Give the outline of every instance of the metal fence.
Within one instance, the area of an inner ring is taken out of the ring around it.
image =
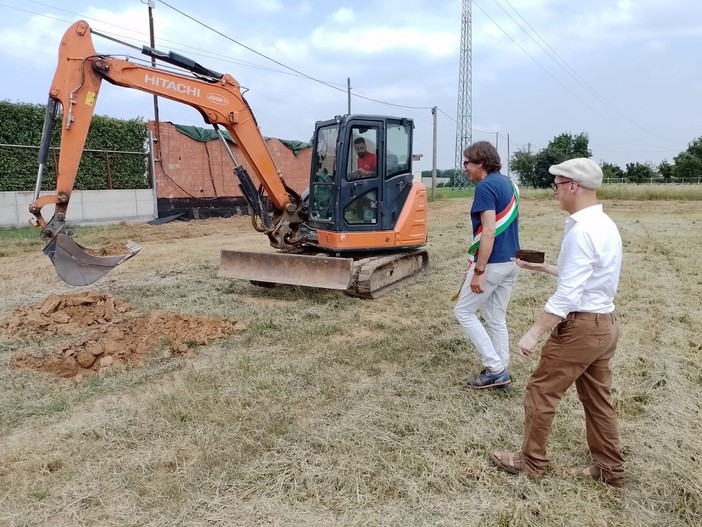
[[[667,181],[662,179],[661,177],[637,181],[633,181],[625,177],[619,178],[603,178],[603,184],[621,184],[634,185],[638,184],[653,185],[697,185],[702,184],[702,173],[695,178],[679,179],[673,178]]]
[[[105,149],[91,149],[85,148],[83,152],[76,182],[76,187],[85,190],[138,189],[152,188],[152,179],[149,175],[149,153],[142,151],[121,151]],[[0,144],[0,191],[31,191],[35,188],[38,165],[38,145]],[[55,186],[54,172],[58,162],[58,147],[51,147],[47,164],[47,170],[43,179],[43,190],[53,190]],[[135,156],[143,159],[143,177],[137,178],[133,177],[124,182],[121,175],[124,171],[125,162],[133,163]]]

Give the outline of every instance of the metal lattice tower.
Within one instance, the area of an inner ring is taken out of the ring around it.
[[[456,135],[455,168],[459,177],[454,178],[454,188],[462,189],[470,185],[470,181],[464,174],[462,164],[463,158],[462,153],[465,148],[472,143],[472,0],[463,0],[462,5],[461,34],[461,41],[459,61],[459,73]]]

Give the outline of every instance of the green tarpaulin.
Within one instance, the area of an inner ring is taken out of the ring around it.
[[[202,142],[206,142],[215,140],[219,140],[219,136],[215,130],[194,126],[190,126],[174,124],[177,131],[195,140]],[[300,141],[277,139],[291,150],[297,156],[304,149],[312,146],[308,143]],[[229,141],[236,144],[230,133],[226,130],[221,130],[224,137]],[[263,138],[267,140],[268,138]]]

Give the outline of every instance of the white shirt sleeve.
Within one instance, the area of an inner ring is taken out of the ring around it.
[[[549,299],[544,309],[547,312],[565,318],[570,312],[577,311],[587,282],[593,273],[593,269],[597,256],[593,243],[585,231],[576,224],[570,231],[566,233],[562,244],[558,259],[558,266],[559,272],[556,292]]]

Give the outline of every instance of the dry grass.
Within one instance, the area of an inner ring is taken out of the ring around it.
[[[604,205],[621,227],[626,256],[618,303],[624,330],[615,362],[615,398],[630,475],[629,484],[622,492],[567,476],[567,467],[587,460],[582,412],[574,393],[569,393],[559,409],[550,444],[553,467],[547,478],[535,482],[496,471],[485,456],[491,446],[518,448],[522,430],[521,395],[534,362],[515,362],[516,396],[467,392],[460,382],[480,367],[476,354],[462,338],[449,299],[461,275],[466,245],[468,200],[446,200],[430,204],[432,268],[426,278],[377,301],[362,301],[331,292],[283,287],[270,290],[216,278],[218,251],[223,245],[266,249],[265,238],[250,231],[244,218],[156,227],[122,226],[81,231],[76,237],[87,246],[132,237],[144,246],[143,252],[93,287],[125,299],[145,313],[157,309],[236,318],[248,326],[247,331],[219,344],[207,345],[195,360],[154,361],[147,367],[69,383],[6,370],[11,352],[29,345],[39,349],[49,344],[36,339],[0,341],[0,526],[185,526],[478,525],[699,526],[702,515],[702,421],[699,402],[702,398],[702,316],[699,308],[702,206],[697,202],[608,201]],[[67,292],[37,244],[36,251],[8,247],[0,262],[0,318],[19,305],[35,303],[51,292]],[[522,245],[545,250],[549,261],[556,258],[564,216],[553,202],[524,198],[522,204]],[[516,340],[538,314],[554,284],[548,277],[524,272],[516,287],[509,315],[512,340]]]

